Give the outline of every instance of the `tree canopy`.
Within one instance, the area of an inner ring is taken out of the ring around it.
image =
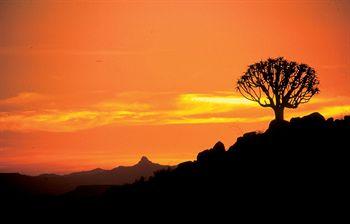
[[[307,103],[315,94],[319,93],[319,81],[316,73],[314,69],[306,64],[287,60],[282,57],[272,58],[249,65],[247,71],[241,76],[237,82],[237,89],[243,96],[249,100],[257,102],[261,107],[271,107],[274,111],[276,120],[284,120],[284,108],[297,108],[300,104]]]

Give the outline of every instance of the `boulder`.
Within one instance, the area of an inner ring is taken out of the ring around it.
[[[224,155],[225,151],[225,147],[223,143],[219,141],[214,145],[212,149],[205,150],[201,152],[197,155],[197,161],[201,163],[202,162],[206,162],[212,160],[214,160]]]

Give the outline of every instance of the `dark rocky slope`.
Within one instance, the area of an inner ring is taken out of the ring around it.
[[[117,186],[91,186],[78,188],[74,191],[60,197],[48,198],[34,204],[34,209],[45,209],[42,211],[92,211],[96,213],[109,211],[118,216],[131,211],[135,214],[146,211],[150,214],[168,212],[182,215],[197,210],[201,210],[201,217],[216,212],[221,216],[225,215],[236,214],[243,209],[249,211],[250,215],[257,215],[256,211],[267,210],[275,215],[283,211],[293,212],[297,209],[306,211],[310,214],[310,209],[322,211],[329,211],[333,208],[347,201],[346,197],[348,190],[349,167],[350,117],[337,120],[330,119],[326,120],[318,112],[301,118],[294,118],[287,122],[279,122],[273,121],[265,132],[261,133],[253,132],[245,134],[237,139],[237,142],[226,150],[222,142],[216,143],[213,147],[198,154],[197,160],[181,163],[174,169],[167,169],[156,172],[149,180],[140,179],[132,184]]]
[[[141,179],[133,184],[111,187],[97,196],[91,186],[88,194],[79,194],[79,189],[71,193],[62,199],[73,208],[105,210],[111,209],[144,210],[150,207],[161,209],[167,208],[187,210],[194,208],[222,208],[228,206],[233,209],[255,206],[267,206],[269,202],[282,207],[298,204],[299,208],[306,206],[328,206],[338,200],[343,200],[348,185],[347,181],[349,174],[349,160],[350,116],[341,120],[325,119],[322,115],[315,113],[301,118],[294,118],[289,122],[271,122],[270,127],[263,133],[252,132],[239,137],[236,143],[227,150],[221,142],[216,143],[213,148],[204,151],[198,154],[196,161],[185,162],[178,165],[176,169],[159,171],[147,181]]]

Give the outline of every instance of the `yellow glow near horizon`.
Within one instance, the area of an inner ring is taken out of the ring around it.
[[[260,108],[256,102],[249,101],[245,98],[233,95],[228,92],[214,92],[212,93],[190,93],[175,95],[177,94],[170,95],[165,98],[162,95],[162,100],[150,102],[142,102],[136,99],[128,103],[128,98],[117,100],[113,99],[107,100],[74,110],[54,109],[48,109],[44,107],[43,99],[50,99],[53,97],[39,97],[35,94],[22,94],[14,100],[4,100],[0,102],[14,105],[21,104],[26,100],[35,104],[35,99],[43,104],[43,108],[39,108],[29,111],[2,112],[0,118],[0,130],[27,131],[72,132],[94,128],[109,125],[136,125],[140,124],[145,125],[182,124],[209,124],[232,123],[244,123],[265,122],[273,119],[272,112],[269,108],[260,109],[261,113],[256,113],[256,108]],[[323,106],[332,100],[325,98],[312,101],[308,106],[319,105],[318,110],[326,116],[335,116],[344,115],[350,113],[350,109],[349,105],[338,106],[338,105]],[[304,112],[292,110],[288,110],[288,117],[297,116],[313,111],[306,108]],[[161,106],[162,103],[167,105]],[[344,101],[344,97],[340,100]]]
[[[197,103],[195,102],[212,104],[225,105],[232,105],[245,106],[243,105],[252,106],[256,106],[256,103],[248,100],[244,98],[241,96],[233,96],[233,93],[226,93],[225,95],[221,94],[222,95],[214,94],[198,94],[192,93],[194,94],[185,94],[181,95],[181,100],[185,101],[186,102],[190,102]]]

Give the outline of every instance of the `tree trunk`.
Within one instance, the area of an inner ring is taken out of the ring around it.
[[[284,120],[284,107],[280,107],[282,108],[273,108],[275,113],[275,119],[278,120]]]

